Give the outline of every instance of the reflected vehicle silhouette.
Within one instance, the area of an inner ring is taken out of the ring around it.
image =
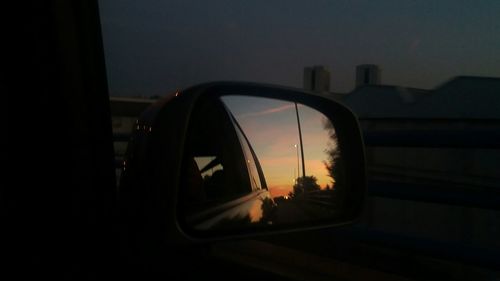
[[[221,228],[237,229],[243,226],[253,225],[254,226],[272,224],[272,216],[276,205],[270,195],[260,163],[251,145],[239,125],[230,112],[220,99],[213,99],[199,107],[190,123],[191,138],[187,140],[186,148],[182,170],[181,196],[180,205],[181,220],[188,229],[199,230],[207,230]]]

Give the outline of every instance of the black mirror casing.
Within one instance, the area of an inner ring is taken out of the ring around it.
[[[194,241],[210,241],[224,239],[231,237],[248,237],[264,234],[341,225],[353,222],[361,215],[366,190],[364,148],[357,118],[348,108],[326,96],[283,87],[241,82],[214,82],[196,86],[174,94],[163,99],[152,106],[140,116],[130,141],[119,191],[120,215],[126,232],[135,243],[141,244],[140,248],[156,251],[166,245],[190,243]],[[182,161],[191,117],[198,104],[223,95],[241,95],[277,99],[297,102],[318,110],[331,120],[335,120],[335,128],[343,156],[346,176],[347,192],[345,199],[345,207],[341,217],[330,223],[314,224],[305,223],[299,226],[270,230],[253,230],[242,232],[212,232],[207,235],[199,235],[186,230],[179,218],[178,205]]]

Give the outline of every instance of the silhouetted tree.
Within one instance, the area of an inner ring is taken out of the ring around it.
[[[293,187],[293,191],[294,197],[301,194],[306,193],[313,191],[320,190],[320,186],[317,183],[317,178],[314,176],[303,176],[305,177],[301,177],[297,178],[296,184]]]

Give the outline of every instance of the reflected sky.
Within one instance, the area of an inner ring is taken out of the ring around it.
[[[294,103],[266,98],[242,96],[223,96],[222,100],[233,114],[248,138],[258,158],[263,170],[269,189],[273,197],[286,195],[292,190],[297,173],[302,171],[298,129]],[[323,127],[326,117],[318,111],[304,105],[298,105],[304,146],[305,168],[307,176],[314,175],[318,180],[318,184],[323,188],[332,182],[324,163],[328,159],[325,150],[331,142],[327,131]]]

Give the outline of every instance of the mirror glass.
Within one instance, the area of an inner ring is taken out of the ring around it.
[[[217,98],[197,106],[190,122],[182,169],[179,204],[180,221],[188,228],[197,231],[207,231],[223,229],[235,230],[256,227],[268,227],[272,228],[328,222],[341,215],[344,196],[345,183],[342,154],[338,142],[333,120],[328,119],[324,114],[306,105],[294,102],[251,96],[230,95]]]

